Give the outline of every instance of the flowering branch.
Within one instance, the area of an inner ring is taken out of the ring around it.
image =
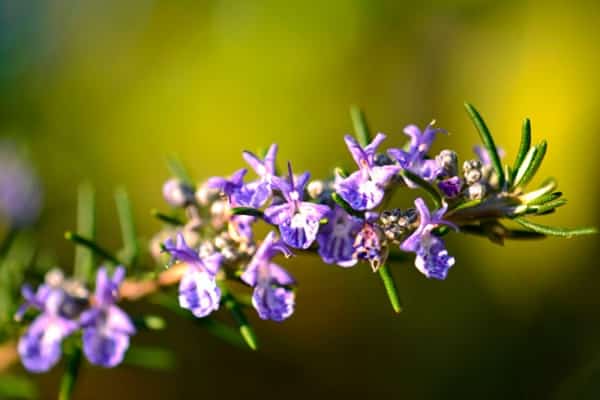
[[[356,166],[353,171],[337,166],[331,179],[311,179],[310,172],[297,173],[288,161],[285,174],[277,168],[278,145],[274,144],[261,156],[245,150],[241,155],[249,169],[242,168],[225,177],[213,177],[196,184],[176,157],[168,160],[173,176],[163,186],[163,198],[174,210],[168,214],[153,209],[151,215],[164,224],[149,243],[149,253],[160,272],[143,258],[128,196],[122,188],[114,193],[124,245],[114,254],[95,241],[95,203],[93,187],[86,183],[79,188],[77,232],[66,232],[65,237],[77,246],[73,278],[56,269],[47,272],[36,291],[26,284],[20,288],[26,303],[17,308],[16,297],[35,250],[13,235],[39,214],[38,192],[30,170],[11,159],[11,168],[0,168],[0,211],[14,228],[0,247],[0,304],[25,327],[0,320],[0,338],[7,339],[0,349],[0,371],[20,358],[27,371],[45,373],[59,362],[64,346],[69,360],[61,385],[60,399],[70,399],[83,356],[93,365],[115,367],[144,351],[128,352],[131,339],[139,329],[162,329],[165,323],[160,318],[130,317],[120,307],[119,302],[146,300],[196,321],[207,330],[233,345],[257,350],[259,342],[245,312],[251,306],[261,320],[281,322],[293,316],[296,302],[296,279],[278,262],[301,253],[317,254],[324,263],[348,269],[366,263],[379,275],[394,312],[402,312],[402,305],[392,273],[394,263],[412,260],[417,270],[429,279],[445,280],[456,261],[446,247],[444,237],[455,232],[483,236],[500,245],[507,239],[538,239],[550,236],[571,237],[598,233],[596,228],[556,228],[533,222],[529,219],[550,213],[567,204],[552,178],[530,191],[526,186],[538,172],[547,151],[547,141],[531,146],[531,122],[526,118],[521,129],[521,143],[513,165],[503,164],[504,151],[497,146],[482,116],[471,104],[464,104],[484,145],[475,147],[476,158],[466,160],[459,169],[458,156],[452,149],[430,154],[434,140],[447,132],[430,124],[423,129],[411,124],[403,130],[409,140],[404,147],[381,149],[387,137],[382,132],[372,136],[363,111],[354,106],[350,111],[355,137],[347,134],[343,139]],[[422,189],[428,201],[416,195],[412,205],[403,208],[391,206],[394,192]],[[236,324],[234,328],[210,318],[219,309],[227,309]],[[255,226],[261,221],[272,229],[263,239],[255,239]],[[14,201],[13,193],[34,201]],[[11,197],[3,196],[3,186],[11,189]],[[255,176],[251,181],[245,181],[250,169]],[[96,259],[109,265],[97,267]],[[507,220],[520,229],[504,224]]]

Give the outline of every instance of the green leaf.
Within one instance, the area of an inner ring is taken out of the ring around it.
[[[539,202],[546,198],[546,196],[556,189],[557,183],[554,178],[548,178],[541,184],[539,188],[533,191],[520,195],[519,198],[520,201],[525,204],[539,204]]]
[[[171,174],[182,182],[189,185],[193,187],[193,182],[188,173],[185,167],[178,157],[173,155],[167,158],[167,163]]]
[[[0,260],[3,257],[10,247],[12,243],[18,232],[18,229],[14,228],[15,227],[10,227],[9,230],[8,230],[0,243]]]
[[[529,150],[531,145],[531,124],[529,118],[526,118],[523,122],[521,140],[519,149],[512,170],[512,175],[511,179],[514,183],[516,176],[517,172],[519,169]]]
[[[517,187],[521,185],[521,183],[532,164],[534,159],[537,152],[537,147],[535,146],[530,148],[522,162],[519,168],[515,174],[515,178],[513,182],[513,187]]]
[[[67,231],[64,238],[75,243],[81,247],[88,249],[98,256],[111,263],[115,265],[120,265],[121,263],[116,257],[93,241],[87,238],[85,238],[73,232]]]
[[[531,208],[537,213],[538,215],[545,214],[552,212],[557,208],[563,206],[567,204],[567,199],[557,199],[555,200],[549,201],[543,204],[538,205]]]
[[[181,220],[174,216],[172,216],[162,213],[156,209],[152,209],[151,211],[151,215],[155,218],[167,224],[174,226],[183,226],[185,223]]]
[[[146,315],[142,316],[133,318],[133,322],[138,330],[147,330],[158,331],[166,329],[166,321],[162,317],[155,315]]]
[[[349,175],[349,173],[344,169],[340,167],[335,167],[334,170],[334,176],[336,176],[342,178],[347,178]]]
[[[127,192],[124,188],[118,188],[115,192],[115,200],[118,213],[122,236],[123,243],[123,247],[120,254],[125,264],[131,266],[135,263],[139,255],[139,247],[136,230],[131,204]]]
[[[384,264],[379,267],[378,271],[377,271],[383,283],[394,312],[398,313],[402,313],[402,304],[397,290],[396,285],[387,265]]]
[[[353,125],[357,140],[360,145],[364,147],[371,143],[372,139],[371,135],[366,118],[364,112],[360,108],[356,106],[352,106],[350,109],[350,113]]]
[[[34,399],[38,398],[38,389],[32,380],[26,376],[7,374],[3,373],[0,377],[0,398],[5,399],[5,398],[12,399]]]
[[[139,367],[152,370],[163,371],[168,371],[174,369],[176,366],[176,359],[174,353],[170,350],[159,347],[155,347],[134,345],[128,349],[128,350],[123,361],[124,364],[135,367]]]
[[[493,168],[498,176],[498,183],[501,188],[505,185],[505,176],[497,149],[492,136],[482,117],[476,109],[470,103],[464,103],[466,110],[473,122],[479,133],[483,143],[489,153]]]
[[[88,238],[93,241],[95,239],[96,229],[95,204],[95,191],[93,187],[90,183],[86,182],[79,185],[78,192],[77,219],[77,234]],[[75,250],[75,257],[74,276],[84,282],[89,282],[95,265],[94,252],[90,249],[84,246],[77,246]]]
[[[72,396],[76,382],[78,377],[82,359],[82,352],[80,348],[76,346],[72,351],[67,357],[66,368],[61,380],[58,399],[61,400],[70,400]]]
[[[264,214],[261,210],[249,207],[236,207],[231,209],[232,216],[233,215],[242,215],[251,216],[259,218],[264,218]]]
[[[505,229],[502,234],[502,238],[507,239],[516,240],[520,240],[541,239],[546,237],[546,235],[537,232],[525,230],[517,229],[510,229],[503,227]],[[461,233],[476,235],[485,237],[490,239],[490,234],[489,229],[486,229],[486,227],[478,225],[463,225],[459,228]]]
[[[570,228],[552,227],[544,225],[537,224],[522,218],[515,218],[514,221],[526,228],[534,232],[552,236],[558,236],[562,237],[569,238],[576,236],[589,235],[598,233],[598,229],[594,227]]]
[[[544,139],[540,144],[536,146],[536,151],[533,158],[531,163],[525,173],[523,177],[519,183],[522,186],[524,186],[534,177],[542,163],[546,153],[547,149],[547,143]]]
[[[222,301],[227,309],[228,309],[239,328],[240,333],[250,349],[254,350],[258,350],[258,343],[257,338],[242,309],[241,305],[233,295],[227,289],[223,283],[220,286],[222,294]]]
[[[400,173],[403,177],[411,181],[421,187],[428,195],[430,199],[434,204],[436,209],[439,209],[442,205],[442,198],[440,194],[436,188],[430,183],[425,180],[419,176],[408,170],[404,170]]]

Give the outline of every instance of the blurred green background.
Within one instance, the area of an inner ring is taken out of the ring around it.
[[[402,128],[409,123],[425,124],[434,118],[452,134],[439,140],[437,149],[455,147],[463,159],[472,157],[471,148],[478,138],[461,106],[466,99],[481,110],[501,146],[514,158],[523,117],[530,116],[535,140],[549,139],[549,153],[540,175],[557,177],[571,204],[544,222],[567,226],[598,224],[599,174],[597,154],[600,128],[600,3],[593,1],[433,1],[424,6],[400,1],[331,1],[49,0],[0,0],[0,135],[11,135],[27,143],[45,186],[45,214],[42,225],[43,245],[55,248],[62,266],[70,266],[74,248],[62,238],[64,231],[74,227],[76,184],[88,178],[98,187],[101,241],[108,246],[119,244],[118,225],[112,199],[114,186],[125,184],[132,195],[141,232],[148,238],[161,226],[149,217],[151,207],[164,208],[160,187],[168,175],[164,157],[177,152],[197,178],[228,174],[242,165],[240,151],[280,143],[282,161],[292,159],[297,170],[310,169],[317,178],[341,162],[350,162],[341,136],[351,130],[347,106],[355,103],[364,107],[373,128],[389,134],[389,143],[403,143]],[[313,258],[298,258],[288,264],[300,282],[296,315],[284,324],[254,322],[263,348],[256,354],[228,347],[191,323],[170,316],[168,333],[140,334],[135,340],[153,344],[169,343],[176,349],[179,362],[174,374],[140,371],[125,367],[112,371],[85,367],[75,396],[82,399],[237,398],[305,398],[309,396],[396,396],[408,399],[460,398],[595,399],[600,395],[600,278],[598,237],[505,244],[504,249],[482,239],[454,235],[448,242],[458,261],[445,282],[428,281],[410,265],[393,266],[407,311],[395,317],[378,279],[365,266],[348,270],[322,264]],[[43,398],[55,398],[60,367],[38,379]]]

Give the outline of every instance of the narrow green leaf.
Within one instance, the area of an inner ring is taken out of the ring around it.
[[[553,201],[558,199],[562,196],[562,192],[552,192],[554,193],[549,193],[539,197],[534,200],[526,204],[530,205],[542,205]]]
[[[166,329],[166,321],[162,317],[155,315],[146,315],[142,316],[133,318],[133,322],[138,330],[147,330],[158,331]]]
[[[404,170],[400,173],[404,178],[409,180],[421,187],[428,195],[431,200],[434,204],[436,209],[439,209],[442,205],[442,198],[440,194],[436,188],[430,183],[425,180],[419,176],[408,170]]]
[[[537,232],[525,230],[516,229],[512,229],[504,228],[506,229],[503,235],[503,238],[508,239],[518,240],[541,239],[546,237],[546,235]],[[489,239],[489,231],[483,227],[479,225],[463,225],[459,228],[461,233],[476,235],[485,237]]]
[[[77,247],[83,247],[92,251],[92,252],[105,260],[110,262],[115,265],[120,265],[121,263],[116,257],[106,250],[100,247],[98,244],[91,240],[83,237],[73,232],[67,231],[65,234],[65,239],[73,242],[80,246]]]
[[[38,390],[35,384],[29,377],[25,376],[6,374],[3,373],[0,377],[0,399],[34,399],[38,398]]]
[[[469,103],[465,103],[466,110],[473,122],[479,133],[483,143],[489,153],[491,161],[498,178],[499,186],[502,188],[505,182],[505,177],[500,158],[492,136],[489,130],[479,112]]]
[[[176,217],[165,214],[155,209],[151,209],[151,214],[154,218],[158,219],[163,222],[173,226],[183,226],[184,222]]]
[[[259,218],[264,218],[264,214],[261,210],[249,207],[236,207],[231,209],[232,216],[233,215],[242,215],[251,216]]]
[[[536,152],[530,166],[525,173],[520,183],[521,186],[525,186],[534,177],[542,163],[546,153],[547,149],[547,143],[544,139],[536,148]]]
[[[221,284],[222,300],[225,306],[230,312],[233,318],[237,324],[241,335],[251,350],[258,350],[258,343],[257,338],[242,309],[241,305],[237,300],[227,289],[225,285]]]
[[[364,147],[371,143],[372,139],[371,135],[366,118],[364,112],[360,108],[356,106],[351,106],[350,111],[351,117],[355,133],[359,144]]]
[[[539,188],[533,191],[520,195],[519,198],[520,201],[525,204],[538,204],[539,199],[540,199],[552,192],[557,186],[557,181],[553,178],[548,178],[541,184]]]
[[[543,204],[537,205],[534,209],[537,214],[546,214],[552,212],[557,208],[563,206],[567,204],[567,199],[558,199],[550,201],[549,201]]]
[[[61,380],[58,399],[61,400],[69,400],[71,399],[78,376],[81,365],[82,357],[82,353],[81,348],[77,347],[67,356],[66,368]]]
[[[532,164],[537,152],[537,147],[531,147],[527,153],[515,175],[515,178],[513,182],[513,187],[517,187],[520,186],[522,181]]]
[[[128,349],[128,350],[123,361],[124,364],[135,367],[139,367],[152,370],[161,371],[168,371],[174,369],[176,366],[176,357],[172,351],[159,347],[155,347],[134,345]]]
[[[396,285],[387,265],[383,264],[378,270],[378,273],[384,285],[387,294],[393,309],[397,313],[402,312],[402,306],[400,298],[397,290]]]
[[[139,247],[134,219],[130,200],[127,191],[123,188],[117,188],[115,192],[115,201],[118,213],[119,221],[121,229],[123,243],[123,247],[120,253],[121,257],[126,265],[131,266],[135,264],[139,255]]]
[[[174,156],[168,157],[167,161],[169,169],[172,175],[178,179],[182,182],[191,186],[193,186],[193,182],[188,173],[185,167],[178,157]]]
[[[79,185],[78,192],[77,219],[77,234],[85,237],[93,241],[95,239],[96,229],[95,204],[95,191],[93,187],[88,181]],[[95,265],[94,252],[87,247],[77,246],[75,250],[75,255],[74,276],[84,282],[89,282]]]
[[[553,227],[537,224],[522,218],[515,218],[514,221],[526,228],[532,231],[543,234],[553,236],[557,236],[569,238],[571,237],[584,235],[597,234],[599,230],[595,227],[569,228]]]
[[[473,200],[469,200],[462,203],[458,204],[449,210],[447,214],[450,214],[455,212],[461,210],[468,208],[477,206],[481,204],[482,203],[482,199],[477,199]]]
[[[519,169],[529,150],[531,145],[531,124],[529,118],[526,118],[523,122],[521,140],[518,152],[512,170],[512,180],[514,183],[516,176],[517,172]]]

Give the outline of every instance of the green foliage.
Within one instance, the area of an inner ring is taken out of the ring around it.
[[[95,202],[95,191],[93,187],[90,183],[81,183],[78,189],[77,218],[77,235],[80,235],[92,241],[95,239],[96,229]],[[93,250],[86,246],[77,246],[75,250],[75,257],[74,276],[84,282],[89,282],[95,265],[95,254]]]

